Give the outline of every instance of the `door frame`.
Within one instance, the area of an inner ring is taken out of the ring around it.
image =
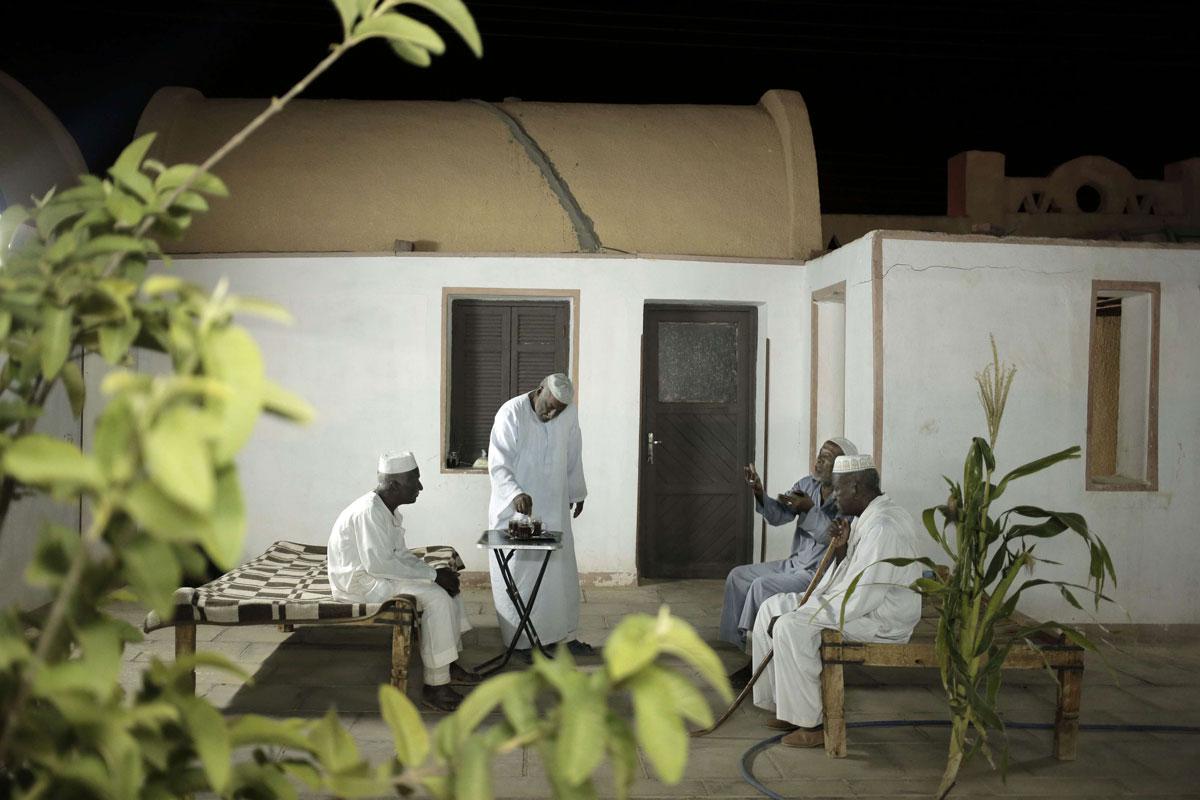
[[[639,369],[638,414],[639,420],[636,448],[638,468],[637,477],[635,553],[635,566],[638,584],[645,580],[660,580],[645,577],[645,564],[644,551],[651,524],[645,503],[648,479],[645,457],[645,438],[648,430],[645,404],[648,354],[646,347],[647,325],[650,313],[657,311],[710,312],[744,312],[747,318],[748,340],[747,362],[749,366],[746,409],[747,423],[746,452],[742,454],[743,463],[755,463],[757,442],[758,331],[760,308],[758,304],[742,302],[721,303],[705,302],[672,302],[658,301],[643,303],[643,326],[639,342]],[[754,551],[754,504],[748,502],[743,521],[745,533],[739,552],[739,563],[752,563]]]

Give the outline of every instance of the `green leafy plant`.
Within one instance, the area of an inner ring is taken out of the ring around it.
[[[323,61],[200,165],[165,165],[149,157],[153,133],[132,142],[105,176],[81,176],[79,185],[35,199],[32,207],[10,206],[0,216],[0,536],[19,493],[42,490],[67,503],[86,502],[90,512],[84,534],[49,524],[40,533],[26,580],[53,593],[45,613],[0,612],[0,797],[169,798],[210,791],[224,797],[295,798],[297,784],[345,797],[411,792],[421,785],[439,797],[491,797],[488,763],[495,754],[521,745],[538,747],[559,797],[594,797],[592,775],[606,755],[613,760],[616,790],[624,797],[636,772],[636,744],[641,744],[664,781],[678,781],[688,752],[683,720],[707,724],[712,718],[701,694],[662,656],[683,659],[727,697],[730,693],[720,663],[689,626],[667,614],[628,617],[615,629],[604,651],[605,667],[589,673],[575,669],[565,649],[552,661],[538,657],[528,672],[502,675],[479,686],[456,713],[439,723],[432,744],[414,706],[390,685],[379,688],[380,710],[394,734],[395,757],[374,766],[363,759],[334,712],[315,720],[243,716],[227,720],[209,702],[192,696],[187,676],[197,664],[246,675],[227,659],[202,651],[175,664],[152,660],[136,691],[125,693],[118,680],[125,645],[143,636],[107,610],[117,599],[133,599],[166,615],[182,574],[201,572],[205,555],[226,569],[241,555],[246,515],[234,458],[263,412],[304,423],[314,414],[306,402],[267,379],[259,347],[235,317],[249,313],[286,323],[288,314],[275,305],[231,294],[224,280],[210,293],[170,275],[146,273],[152,260],[170,266],[158,239],[181,236],[212,198],[228,194],[212,167],[352,47],[370,38],[383,38],[407,61],[425,67],[445,46],[434,29],[398,11],[404,5],[419,5],[445,21],[479,56],[480,36],[461,0],[334,0],[344,35]],[[108,400],[95,425],[93,453],[33,430],[52,391],[63,385],[78,417],[86,400],[81,358],[97,352],[112,368],[101,387]],[[170,373],[150,376],[126,369],[134,346],[169,355]],[[609,702],[626,692],[632,696],[636,721],[632,728]],[[502,718],[485,727],[485,720],[498,708]],[[29,240],[10,246],[22,229]]]
[[[1040,586],[1054,586],[1069,605],[1082,610],[1076,592],[1089,596],[1095,607],[1108,598],[1103,592],[1108,581],[1117,582],[1109,552],[1100,538],[1090,531],[1084,517],[1074,512],[1049,510],[1030,505],[1017,505],[995,515],[991,507],[1017,479],[1035,474],[1066,460],[1079,459],[1080,447],[1073,446],[1015,468],[993,483],[996,464],[994,449],[1016,368],[1001,361],[992,338],[992,362],[975,375],[989,438],[974,437],[965,460],[961,483],[945,477],[950,491],[946,504],[923,511],[924,528],[950,560],[945,566],[929,558],[893,558],[886,562],[902,566],[921,562],[934,574],[918,579],[911,587],[934,602],[939,612],[934,648],[951,715],[951,735],[947,763],[936,797],[944,797],[953,786],[963,763],[980,751],[996,769],[998,749],[1001,770],[1005,763],[1004,723],[997,710],[1003,663],[1013,645],[1033,643],[1032,637],[1040,633],[1059,635],[1092,652],[1096,647],[1077,627],[1051,620],[1012,629],[1002,624],[1013,614],[1023,593]],[[1021,577],[1022,571],[1031,572],[1037,563],[1057,564],[1035,556],[1038,543],[1066,533],[1077,535],[1088,552],[1088,576],[1085,584],[1041,578]],[[999,748],[995,747],[991,731],[1000,732]]]
[[[662,781],[674,784],[681,779],[688,755],[687,722],[708,726],[714,718],[706,701],[691,679],[663,657],[689,664],[728,701],[733,697],[720,660],[687,623],[672,617],[664,606],[656,617],[640,614],[626,616],[614,629],[603,649],[604,668],[588,672],[577,669],[565,647],[560,646],[553,661],[535,653],[532,670],[495,676],[472,691],[454,714],[440,723],[435,730],[435,762],[447,768],[443,776],[424,781],[427,788],[440,798],[491,798],[492,792],[487,766],[491,756],[522,746],[537,747],[556,798],[596,798],[594,772],[608,756],[613,765],[613,789],[617,797],[626,799],[637,772],[637,746],[642,748]],[[635,720],[632,727],[612,700],[631,696]],[[497,708],[503,718],[484,729],[480,724]]]

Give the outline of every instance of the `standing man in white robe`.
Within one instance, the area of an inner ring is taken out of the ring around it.
[[[461,600],[458,574],[452,569],[434,569],[407,549],[400,506],[414,503],[422,488],[417,462],[411,452],[381,455],[378,466],[377,487],[355,501],[339,515],[331,531],[328,546],[328,571],[332,594],[337,601],[380,605],[400,593],[413,596],[422,615],[418,640],[424,669],[423,704],[437,711],[454,711],[463,698],[449,686],[452,681],[462,684],[479,683],[480,677],[456,664],[461,647],[461,634],[471,629]]]
[[[531,617],[540,641],[546,645],[565,640],[572,655],[595,655],[594,648],[576,639],[579,618],[580,588],[570,520],[582,512],[587,493],[582,464],[582,444],[572,382],[565,374],[555,373],[544,379],[536,390],[508,400],[496,414],[490,437],[488,460],[491,488],[488,528],[505,530],[508,520],[518,513],[540,517],[546,530],[563,532],[562,549],[551,552]],[[516,634],[520,616],[508,595],[494,557],[490,562],[492,591],[503,641],[508,644]],[[542,551],[517,551],[507,565],[523,599],[528,601],[545,555]],[[516,652],[527,659],[531,645],[523,632]]]
[[[835,567],[831,565],[805,605],[798,608],[799,594],[779,594],[766,601],[759,610],[752,637],[754,664],[759,664],[773,646],[775,656],[753,688],[754,704],[776,714],[767,726],[791,732],[781,740],[791,747],[817,747],[823,745],[823,714],[820,690],[821,659],[819,653],[822,629],[841,629],[846,640],[870,642],[907,642],[921,616],[921,598],[909,586],[921,575],[918,563],[902,567],[878,562],[886,558],[916,558],[920,555],[916,523],[910,514],[880,491],[879,476],[869,455],[837,457],[833,468],[835,496],[841,515],[858,517],[852,524],[841,518],[832,524],[830,545],[836,556],[844,546],[846,554]],[[844,610],[844,624],[839,623],[846,591],[859,574],[863,573]]]

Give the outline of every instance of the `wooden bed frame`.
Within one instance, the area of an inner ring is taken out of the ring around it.
[[[198,588],[182,587],[175,592],[172,611],[164,619],[155,610],[148,613],[142,629],[147,633],[168,626],[175,628],[175,656],[177,661],[196,652],[196,625],[232,627],[273,625],[283,632],[292,632],[297,625],[344,626],[385,625],[392,627],[390,684],[404,693],[414,636],[421,617],[415,598],[402,593],[381,604],[372,604],[375,613],[368,613],[368,604],[334,600],[329,588],[326,560],[327,550],[325,546],[277,540],[266,552]],[[464,564],[455,550],[448,546],[430,546],[410,550],[429,564],[461,571]],[[195,668],[184,678],[186,688],[195,693]]]
[[[282,631],[291,633],[297,625],[352,626],[383,624],[392,626],[391,649],[390,684],[402,693],[406,692],[409,663],[419,615],[414,600],[406,595],[394,598],[396,605],[370,617],[344,621],[306,621],[282,624],[268,621],[263,625],[276,625]],[[198,624],[221,624],[190,621],[181,621],[173,624],[175,636],[175,660],[196,653],[196,628]],[[194,694],[196,682],[194,667],[186,677],[185,689]],[[244,623],[223,627],[246,627]],[[411,604],[407,609],[403,607],[405,601]]]
[[[937,668],[934,640],[938,619],[937,608],[927,602],[923,604],[922,618],[909,642],[905,644],[845,641],[839,630],[822,631],[821,656],[822,660],[821,691],[824,713],[824,737],[826,754],[837,759],[846,757],[845,697],[843,667],[848,664],[882,667]],[[1054,669],[1059,683],[1054,727],[1053,754],[1057,760],[1074,760],[1076,755],[1084,662],[1084,652],[1081,647],[1067,643],[1064,638],[1045,635],[1032,646],[1027,644],[1014,645],[1005,659],[1003,669]],[[1004,622],[1009,631],[1035,624],[1033,620],[1018,613]]]

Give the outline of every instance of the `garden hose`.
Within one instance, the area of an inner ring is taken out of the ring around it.
[[[774,800],[788,800],[781,795],[771,790],[755,777],[752,770],[752,764],[757,755],[778,742],[788,734],[783,732],[759,741],[746,750],[742,756],[740,766],[742,778],[763,795]],[[1100,732],[1146,732],[1200,734],[1200,726],[1184,725],[1118,724],[1080,724],[1078,730]],[[895,719],[851,722],[846,723],[846,728],[880,728],[910,726],[949,727],[952,721],[940,719],[908,720]],[[1005,722],[1005,728],[1029,730],[1051,730],[1056,726],[1052,723],[1018,722]]]

